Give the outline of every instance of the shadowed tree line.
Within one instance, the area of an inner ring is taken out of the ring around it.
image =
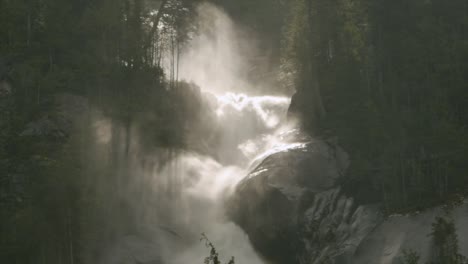
[[[139,138],[149,152],[158,147],[172,149],[189,148],[185,135],[189,129],[207,127],[206,107],[198,88],[178,80],[178,57],[189,36],[196,28],[193,18],[196,1],[182,0],[0,0],[0,254],[0,263],[96,263],[103,249],[120,235],[135,232],[131,227],[135,222],[136,213],[117,190],[125,190],[131,182],[131,173],[117,168],[126,167],[119,155],[130,155],[131,138]],[[96,117],[109,121],[109,131],[104,131],[113,138],[107,151],[95,147]]]
[[[401,1],[335,0],[330,1],[314,0],[288,0],[289,14],[286,18],[283,37],[283,76],[286,84],[293,84],[297,91],[291,106],[291,113],[300,115],[306,128],[315,136],[336,139],[351,155],[351,170],[345,180],[344,185],[362,201],[383,201],[387,212],[412,210],[419,209],[457,197],[466,193],[468,184],[468,166],[466,162],[468,155],[467,119],[468,115],[468,2],[460,0],[451,1],[433,0]]]
[[[295,91],[289,113],[300,118],[305,129],[315,136],[335,140],[349,152],[351,157],[351,170],[344,181],[345,187],[359,199],[366,202],[383,201],[387,212],[414,210],[423,208],[449,200],[454,200],[467,193],[468,175],[468,140],[466,128],[468,113],[468,3],[463,0],[446,1],[440,0],[395,1],[391,0],[281,0],[231,1],[217,0],[239,23],[254,31],[258,30],[262,36],[261,46],[270,52],[271,60],[278,67],[272,67],[271,71],[282,91]]]

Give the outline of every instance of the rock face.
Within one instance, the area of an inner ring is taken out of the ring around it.
[[[75,125],[79,124],[89,110],[88,100],[82,97],[69,94],[62,94],[54,97],[51,103],[54,107],[54,111],[43,113],[40,118],[27,124],[25,129],[19,134],[23,136],[44,137],[58,139],[65,138],[69,136]]]
[[[376,210],[369,206],[357,206],[352,199],[341,192],[337,181],[344,173],[349,163],[347,155],[342,149],[331,143],[319,140],[312,140],[281,152],[275,153],[268,157],[239,184],[235,194],[228,203],[229,213],[232,219],[247,232],[255,248],[272,263],[319,263],[332,258],[342,258],[353,254],[359,244],[379,221],[379,216]]]
[[[238,186],[234,194],[228,202],[228,213],[233,221],[245,230],[257,251],[266,258],[267,263],[283,264],[297,263],[376,264],[386,264],[401,263],[401,258],[404,250],[413,250],[421,255],[421,264],[431,260],[431,248],[433,244],[430,235],[435,218],[444,214],[440,207],[413,216],[394,216],[384,219],[377,205],[360,205],[340,190],[338,179],[344,175],[349,163],[347,155],[342,149],[334,144],[319,140],[312,140],[266,157]],[[468,255],[468,200],[463,205],[455,209],[452,214],[457,231],[460,251],[461,255]]]

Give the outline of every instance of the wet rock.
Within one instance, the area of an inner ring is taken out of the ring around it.
[[[299,225],[301,228],[301,236],[305,245],[305,249],[301,254],[302,263],[346,263],[350,256],[353,256],[359,245],[381,220],[381,216],[376,207],[367,205],[357,205],[353,199],[341,193],[340,188],[327,191],[315,195],[312,203],[303,215],[302,221]]]
[[[433,242],[430,236],[435,217],[447,214],[441,206],[424,212],[406,216],[400,215],[384,218],[379,209],[379,205],[358,204],[355,199],[342,191],[338,180],[344,177],[349,163],[347,154],[335,144],[319,140],[311,140],[300,144],[290,144],[290,148],[274,153],[267,157],[238,185],[234,194],[227,203],[228,213],[231,219],[247,233],[256,250],[271,263],[319,264],[323,263],[344,264],[393,264],[400,263],[404,250],[412,250],[421,256],[421,264],[432,260]],[[462,255],[468,256],[468,200],[466,200],[449,214],[456,227],[460,251]]]
[[[362,239],[372,230],[379,220],[379,216],[376,210],[369,206],[360,206],[355,204],[353,199],[343,194],[339,189],[338,181],[344,174],[349,164],[348,156],[341,148],[332,143],[320,140],[314,140],[301,144],[291,144],[292,148],[272,154],[261,162],[238,186],[234,195],[228,203],[228,211],[232,219],[245,230],[257,250],[270,261],[274,263],[320,263],[325,260],[347,255],[352,255]]]

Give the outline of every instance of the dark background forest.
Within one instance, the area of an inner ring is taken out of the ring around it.
[[[89,108],[99,109],[105,115],[128,131],[135,120],[144,120],[143,137],[148,148],[162,146],[175,149],[194,148],[186,139],[185,132],[195,128],[207,114],[200,91],[178,78],[178,57],[198,25],[192,21],[198,0],[0,0],[0,263],[83,263],[97,254],[98,248],[124,229],[124,224],[109,221],[114,218],[133,220],[121,210],[112,210],[123,207],[113,189],[122,180],[112,169],[115,164],[89,164],[87,157],[94,151],[90,146]],[[269,78],[275,85],[271,92],[293,94],[289,115],[299,117],[303,127],[313,136],[337,141],[351,156],[351,169],[344,183],[346,191],[367,202],[381,202],[385,214],[414,211],[462,198],[468,189],[468,0],[214,0],[239,24],[258,36],[262,52],[252,63],[263,58],[269,67],[252,68],[251,78]],[[95,175],[105,174],[106,189],[95,187]],[[68,115],[77,115],[81,121],[72,124],[68,121]],[[165,56],[170,58],[169,68],[160,66]]]

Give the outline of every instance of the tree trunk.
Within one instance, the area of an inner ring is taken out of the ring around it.
[[[38,83],[37,87],[36,100],[37,105],[39,105],[40,101],[40,86]]]
[[[70,260],[70,264],[74,264],[74,251],[73,242],[72,225],[72,216],[71,211],[72,210],[68,209],[68,225],[67,223],[68,228],[68,232],[69,248]]]
[[[309,65],[308,69],[309,73],[307,79],[308,79],[307,83],[311,86],[310,89],[312,89],[314,113],[316,117],[316,122],[320,119],[324,118],[326,113],[321,94],[320,87],[320,83],[319,76],[318,72],[319,62],[318,56],[320,47],[319,45],[320,31],[319,29],[320,25],[317,17],[319,12],[317,0],[308,0],[308,9],[309,31],[309,38],[310,42],[309,53]]]
[[[179,79],[179,70],[180,54],[180,45],[178,37],[177,39],[177,53],[176,70],[176,83],[178,83]]]
[[[28,10],[27,21],[27,44],[28,48],[30,46],[31,32],[31,12],[32,11]]]
[[[169,1],[167,0],[162,0],[161,4],[159,8],[155,18],[152,22],[153,22],[153,25],[149,33],[148,38],[145,42],[144,45],[145,48],[148,48],[151,43],[151,39],[157,32],[159,23],[164,13],[166,8]]]

